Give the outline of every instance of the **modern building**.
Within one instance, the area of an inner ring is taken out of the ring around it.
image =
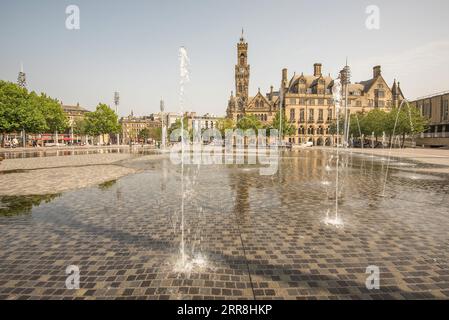
[[[322,63],[316,63],[313,67],[313,74],[309,75],[296,73],[289,79],[287,68],[282,70],[281,81],[281,87],[279,91],[274,91],[272,85],[268,94],[261,94],[260,89],[254,97],[250,97],[248,91],[250,72],[250,67],[248,63],[248,44],[242,36],[237,45],[237,64],[235,68],[235,80],[236,94],[231,93],[227,109],[227,117],[236,121],[247,115],[254,115],[264,123],[271,122],[282,102],[283,116],[297,128],[294,135],[284,138],[295,145],[306,142],[312,142],[316,145],[331,145],[337,142],[337,137],[330,134],[329,126],[336,118],[335,108],[332,91],[334,80],[330,75],[324,75],[322,71]],[[349,76],[347,81],[348,103],[347,109],[349,113],[366,112],[376,108],[388,111],[393,107],[398,106],[404,98],[399,82],[394,81],[391,88],[382,75],[381,66],[374,66],[372,78],[356,83],[350,83]],[[341,107],[345,108],[344,102]],[[340,74],[340,79],[344,75]]]
[[[420,146],[434,147],[449,146],[449,91],[439,93],[419,98],[411,103],[420,110],[422,115],[429,119],[429,128],[426,132],[421,134],[416,140],[416,144]]]

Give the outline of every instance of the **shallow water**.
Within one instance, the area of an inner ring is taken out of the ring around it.
[[[386,167],[384,163],[346,154],[341,157],[339,206],[342,224],[337,227],[326,223],[326,213],[333,213],[335,202],[335,159],[329,150],[285,151],[277,173],[272,176],[259,176],[258,166],[226,165],[186,166],[186,188],[189,192],[185,205],[187,252],[192,257],[201,256],[201,268],[189,270],[188,275],[177,271],[175,262],[179,256],[180,220],[180,168],[171,164],[168,159],[145,160],[136,164],[143,171],[96,187],[65,193],[47,201],[28,201],[23,211],[4,205],[15,212],[0,218],[0,296],[22,298],[34,296],[73,297],[76,293],[65,289],[65,267],[72,264],[80,266],[86,297],[191,298],[223,297],[246,298],[276,297],[290,299],[300,297],[393,298],[428,297],[445,297],[443,287],[449,285],[449,180],[446,174],[429,174],[437,179],[405,179],[396,168],[390,167],[385,197],[381,197]],[[380,290],[370,291],[365,288],[365,268],[377,264],[385,278]],[[7,281],[19,276],[24,293],[13,293]],[[50,280],[43,282],[35,278],[48,276]]]
[[[33,158],[38,157],[70,156],[75,155],[98,154],[123,153],[127,154],[128,153],[147,155],[160,153],[158,149],[146,148],[143,149],[139,147],[132,148],[126,147],[109,147],[107,148],[103,148],[81,149],[77,148],[60,150],[56,149],[48,149],[40,150],[37,148],[31,148],[24,151],[0,151],[0,157],[7,159]]]

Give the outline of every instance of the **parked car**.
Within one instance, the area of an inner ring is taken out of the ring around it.
[[[307,142],[305,142],[301,144],[301,147],[313,147],[313,142],[309,141]]]

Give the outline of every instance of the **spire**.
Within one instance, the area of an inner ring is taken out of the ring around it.
[[[245,41],[244,36],[244,30],[242,26],[242,31],[240,41],[243,42]]]

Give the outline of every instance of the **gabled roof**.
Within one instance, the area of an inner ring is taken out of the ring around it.
[[[86,109],[81,107],[78,105],[73,106],[67,105],[62,105],[62,107],[63,111],[68,112],[78,112],[85,113],[90,111]]]
[[[288,90],[290,91],[292,87],[299,83],[302,79],[305,83],[306,88],[311,88],[317,85],[320,79],[324,80],[326,88],[327,87],[331,87],[333,83],[333,79],[329,76],[325,76],[321,75],[322,76],[306,75],[303,74],[299,75],[294,75],[291,79],[288,86]]]

